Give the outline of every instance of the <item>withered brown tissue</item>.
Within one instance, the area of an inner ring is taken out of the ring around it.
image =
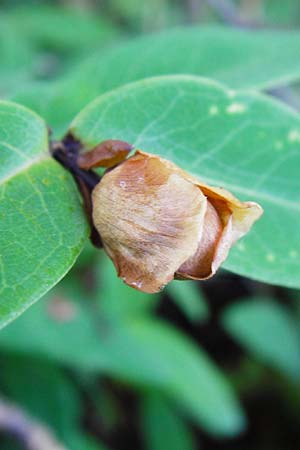
[[[169,161],[154,155],[139,151],[106,173],[92,192],[93,212],[94,224],[101,237],[104,248],[116,267],[118,274],[126,284],[144,292],[154,293],[159,291],[174,278],[201,280],[211,277],[226,258],[230,248],[237,240],[248,232],[252,225],[262,215],[262,208],[254,202],[241,202],[225,189],[208,186],[185,172]]]

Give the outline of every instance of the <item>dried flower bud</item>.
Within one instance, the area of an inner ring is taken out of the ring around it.
[[[191,176],[172,163],[155,155],[137,151],[134,155],[105,174],[92,193],[94,224],[101,237],[105,250],[112,260],[121,278],[129,285],[142,291],[152,293],[157,292],[175,277],[181,279],[204,279],[213,275],[227,256],[229,250],[235,241],[248,232],[253,222],[261,216],[262,210],[258,204],[251,202],[241,202],[224,189],[211,187]]]

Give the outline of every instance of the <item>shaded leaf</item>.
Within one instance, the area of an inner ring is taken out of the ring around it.
[[[178,416],[163,397],[150,392],[144,399],[141,410],[143,431],[144,435],[146,449],[151,450],[195,450],[196,448],[192,434],[184,422],[182,418]]]
[[[205,353],[186,338],[179,332],[163,323],[144,318],[139,318],[122,321],[118,321],[114,324],[109,323],[101,316],[96,317],[95,312],[86,305],[70,299],[66,300],[74,307],[73,313],[63,319],[53,313],[53,300],[49,303],[44,301],[36,304],[14,323],[3,330],[0,335],[0,349],[24,355],[34,355],[89,372],[100,373],[137,385],[145,389],[154,388],[162,391],[174,402],[183,409],[197,422],[209,432],[218,435],[233,435],[241,431],[245,425],[243,413],[232,390],[225,377]]]
[[[166,292],[183,312],[191,322],[203,321],[207,319],[209,314],[207,305],[203,294],[199,285],[193,281],[177,281],[173,280],[170,284],[166,286]]]
[[[1,63],[0,80],[0,97],[6,96],[11,92],[18,91],[21,84],[23,87],[25,81],[30,80],[30,75],[34,69],[33,56],[34,52],[27,40],[21,38],[20,33],[9,24],[5,18],[0,16],[0,59]]]
[[[278,304],[273,299],[259,298],[255,297],[250,299],[245,299],[232,305],[224,312],[223,323],[227,331],[243,346],[258,359],[286,374],[296,381],[298,381],[300,376],[300,345],[299,332],[291,314],[287,308]]]
[[[55,51],[65,55],[68,59],[71,53],[79,53],[83,51],[88,51],[97,50],[105,44],[112,40],[118,33],[115,27],[107,20],[93,14],[87,10],[83,11],[60,6],[52,6],[48,4],[32,5],[29,4],[10,9],[5,19],[9,24],[11,28],[38,49],[44,49],[48,51]],[[59,30],[59,32],[54,32],[54,30]]]
[[[36,91],[35,86],[24,92],[24,90],[15,96],[15,100],[28,106],[44,115],[57,134],[64,133],[70,121],[89,101],[102,94],[126,83],[152,76],[175,74],[193,74],[211,78],[226,83],[233,88],[254,88],[265,89],[295,81],[300,78],[300,33],[293,31],[247,31],[214,26],[203,26],[199,27],[178,28],[150,35],[127,42],[114,49],[96,55],[72,71],[68,77],[60,82],[44,86],[43,95],[47,98],[41,103],[40,92]]]

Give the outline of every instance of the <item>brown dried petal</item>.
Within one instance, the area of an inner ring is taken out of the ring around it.
[[[215,208],[208,202],[205,216],[202,236],[196,252],[183,264],[179,268],[176,273],[176,278],[181,279],[204,279],[208,277],[212,274],[212,263],[214,259],[217,247],[223,232],[223,225]]]
[[[114,140],[106,140],[99,144],[91,150],[87,152],[83,153],[78,156],[77,163],[78,166],[83,169],[88,170],[95,167],[102,167],[109,168],[114,166],[125,160],[128,155],[133,148],[132,145],[120,140]]]
[[[263,214],[263,209],[256,202],[241,202],[228,191],[222,188],[209,186],[201,181],[197,178],[187,173],[170,161],[163,160],[166,166],[175,173],[179,174],[188,181],[195,184],[207,198],[208,204],[204,222],[202,238],[194,255],[193,255],[176,271],[175,278],[182,279],[206,279],[213,275],[227,257],[230,249],[235,242],[249,231],[253,224]],[[217,212],[219,219],[213,211]]]
[[[229,251],[232,246],[237,240],[248,232],[255,221],[262,215],[263,211],[259,205],[253,202],[241,202],[237,199],[229,192],[222,188],[212,187],[205,184],[194,179],[197,184],[208,200],[208,206],[204,224],[202,239],[195,254],[178,269],[176,277],[182,279],[204,279],[212,276],[227,257]],[[219,218],[218,225],[214,214],[211,214],[212,208],[216,211]]]
[[[172,280],[177,269],[196,252],[202,234],[203,220],[207,204],[206,199],[197,186],[178,171],[174,171],[173,165],[162,159],[153,155],[138,152],[133,156],[111,171],[106,173],[94,190],[92,195],[94,224],[102,238],[105,249],[115,264],[119,275],[127,284],[145,292],[157,292],[167,283]]]

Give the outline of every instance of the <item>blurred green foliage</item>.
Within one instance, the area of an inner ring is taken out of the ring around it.
[[[224,272],[206,284],[172,282],[162,294],[151,296],[130,289],[117,279],[110,262],[88,245],[72,270],[59,285],[37,304],[0,333],[0,394],[18,405],[36,419],[47,425],[69,450],[116,450],[131,449],[162,450],[231,449],[294,450],[299,447],[300,313],[300,293],[296,290],[281,289],[228,276]],[[0,2],[0,98],[12,97],[33,103],[42,115],[50,103],[58,131],[63,131],[70,106],[64,104],[64,94],[70,83],[82,83],[75,102],[81,106],[92,98],[85,95],[93,85],[98,89],[98,78],[87,81],[94,73],[93,64],[106,56],[110,49],[118,55],[118,47],[124,39],[182,24],[228,23],[228,15],[211,5],[219,2],[155,0],[147,3],[139,0],[67,1],[42,2],[9,0]],[[269,27],[300,28],[299,2],[295,0],[241,0],[227,3],[235,6],[236,22],[245,21]],[[0,450],[18,449],[17,443],[3,433],[0,437]],[[261,415],[261,408],[269,418],[267,425]],[[256,423],[255,416],[266,428],[262,430]],[[299,95],[298,85],[294,85],[294,96]],[[142,67],[141,72],[147,72],[148,68]],[[280,410],[277,417],[273,410]],[[118,74],[112,73],[113,80]]]

